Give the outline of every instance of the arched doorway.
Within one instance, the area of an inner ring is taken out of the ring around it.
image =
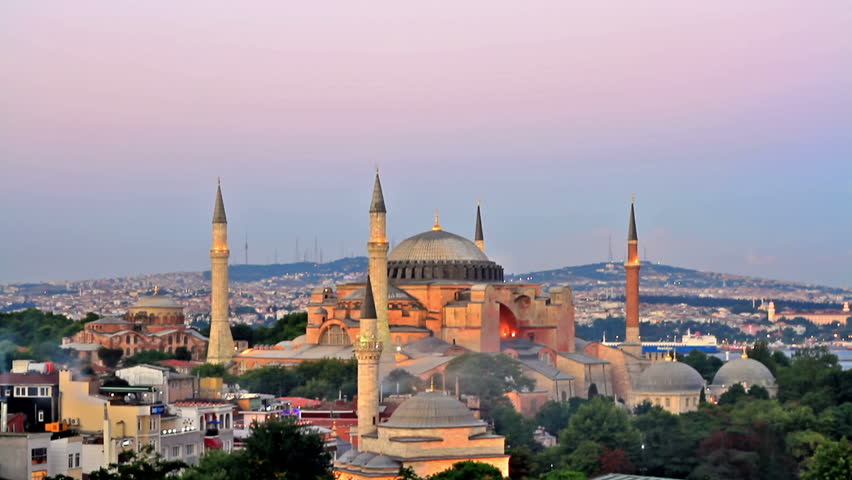
[[[512,310],[500,302],[500,308],[499,312],[500,316],[500,337],[505,339],[514,338],[518,335],[518,321]]]

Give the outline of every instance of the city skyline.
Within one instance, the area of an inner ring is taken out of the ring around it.
[[[610,235],[616,259],[623,258],[630,196],[636,193],[639,236],[650,260],[697,269],[838,286],[852,285],[852,226],[845,220],[852,193],[852,66],[852,11],[838,2],[804,10],[793,2],[721,7],[656,1],[643,8],[546,4],[536,11],[483,3],[417,10],[388,3],[369,11],[343,5],[335,17],[315,6],[248,8],[209,7],[203,16],[157,4],[141,6],[75,6],[74,13],[5,4],[0,21],[3,90],[0,94],[0,155],[4,160],[4,188],[0,190],[0,283],[96,278],[207,268],[210,213],[217,177],[221,175],[232,239],[232,263],[243,263],[242,240],[248,233],[250,264],[292,261],[296,238],[303,249],[312,247],[316,236],[327,260],[346,254],[365,255],[368,232],[364,229],[374,166],[379,164],[388,205],[388,233],[392,243],[429,228],[436,208],[445,229],[472,239],[477,199],[481,200],[488,255],[515,273],[607,260]]]

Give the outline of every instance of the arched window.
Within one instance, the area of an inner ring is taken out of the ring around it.
[[[344,328],[343,328],[338,325],[330,325],[321,335],[319,343],[323,345],[348,345],[351,343],[349,337]]]

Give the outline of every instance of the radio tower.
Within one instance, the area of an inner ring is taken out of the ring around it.
[[[245,237],[245,247],[244,245],[245,253],[245,264],[248,265],[248,248],[249,250],[248,243],[248,236],[246,232]]]
[[[608,263],[612,263],[613,261],[612,239],[612,234],[610,234],[609,237],[609,242],[608,259]]]

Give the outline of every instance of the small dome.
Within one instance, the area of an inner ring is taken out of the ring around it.
[[[443,230],[431,230],[405,239],[392,250],[388,257],[388,261],[465,261],[488,262],[488,258],[471,240]]]
[[[369,468],[378,469],[393,469],[395,474],[397,470],[398,471],[401,465],[400,463],[385,455],[377,455],[367,462],[366,466]]]
[[[182,310],[183,306],[176,302],[176,301],[169,297],[157,294],[142,297],[130,308],[139,309],[153,308],[172,309],[178,309]]]
[[[775,387],[775,378],[766,366],[759,361],[749,358],[736,358],[725,363],[717,372],[713,380],[713,385],[724,386],[730,386],[739,383],[749,386],[759,385],[765,388]]]
[[[380,427],[417,428],[462,427],[485,425],[482,421],[474,417],[473,413],[461,402],[450,396],[437,392],[423,392],[403,402],[394,412],[386,423],[380,424]]]
[[[704,386],[704,379],[695,369],[684,363],[680,362],[674,362],[664,361],[653,364],[640,374],[635,387],[633,391],[642,392],[699,392]]]
[[[388,285],[388,300],[405,300],[420,303],[417,299],[405,291],[392,285]],[[365,288],[360,288],[347,295],[343,300],[363,300],[365,296],[366,290]]]

